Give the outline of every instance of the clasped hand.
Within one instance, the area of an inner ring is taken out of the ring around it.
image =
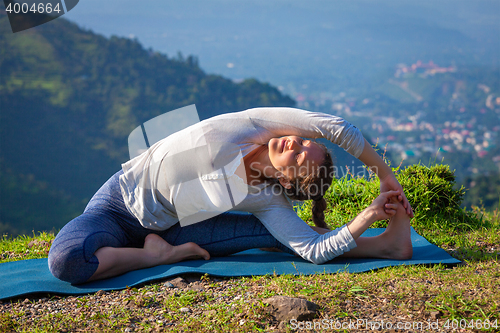
[[[395,174],[391,174],[380,180],[380,190],[381,194],[385,192],[394,191],[398,191],[397,201],[401,202],[406,210],[406,213],[412,218],[414,217],[414,213],[408,200],[405,195],[402,187],[394,175]]]
[[[403,193],[399,190],[392,190],[380,193],[380,195],[376,198],[374,200],[367,209],[371,209],[376,221],[389,219],[396,214],[397,209],[397,205],[400,205],[401,203],[397,201],[398,197]]]

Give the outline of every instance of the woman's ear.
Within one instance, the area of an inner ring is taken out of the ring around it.
[[[279,176],[278,179],[278,180],[283,187],[287,189],[290,189],[291,187],[291,183],[289,179],[287,177],[283,176]]]

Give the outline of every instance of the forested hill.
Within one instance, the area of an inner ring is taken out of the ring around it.
[[[29,30],[12,34],[6,14],[0,13],[0,233],[20,233],[59,228],[82,209],[91,196],[105,180],[120,168],[120,164],[128,159],[127,138],[131,130],[148,119],[171,110],[195,103],[202,119],[218,114],[259,106],[294,106],[296,102],[269,85],[250,78],[238,83],[217,75],[209,75],[200,68],[196,57],[169,56],[143,48],[137,40],[113,37],[107,38],[85,30],[62,18]]]

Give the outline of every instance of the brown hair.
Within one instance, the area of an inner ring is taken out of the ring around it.
[[[304,201],[307,200],[313,200],[312,211],[313,222],[317,227],[328,228],[324,220],[324,211],[327,207],[326,201],[323,197],[333,181],[334,173],[334,166],[331,154],[323,144],[315,142],[324,150],[325,153],[323,162],[317,169],[305,177],[299,176],[290,181],[291,188],[284,188],[285,194],[292,200]]]

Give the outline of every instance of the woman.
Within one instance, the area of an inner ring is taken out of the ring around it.
[[[132,270],[198,258],[208,259],[212,256],[222,256],[253,248],[274,248],[297,255],[318,265],[339,256],[394,258],[409,258],[412,254],[409,222],[413,213],[400,185],[391,170],[363,137],[358,129],[340,117],[290,108],[256,108],[240,112],[221,115],[203,121],[173,134],[151,146],[148,151],[122,165],[122,170],[110,178],[92,198],[83,214],[71,221],[58,234],[49,252],[49,269],[58,278],[75,284],[110,277]],[[333,165],[331,157],[324,146],[301,137],[327,139],[343,148],[372,169],[380,177],[381,193],[368,208],[343,227],[331,231],[325,228],[323,213],[326,203],[323,197],[333,178]],[[310,227],[295,214],[290,200],[310,200],[314,200],[313,211],[315,227]],[[374,221],[391,218],[386,232],[376,237],[359,237]],[[240,211],[252,213],[244,215]]]

